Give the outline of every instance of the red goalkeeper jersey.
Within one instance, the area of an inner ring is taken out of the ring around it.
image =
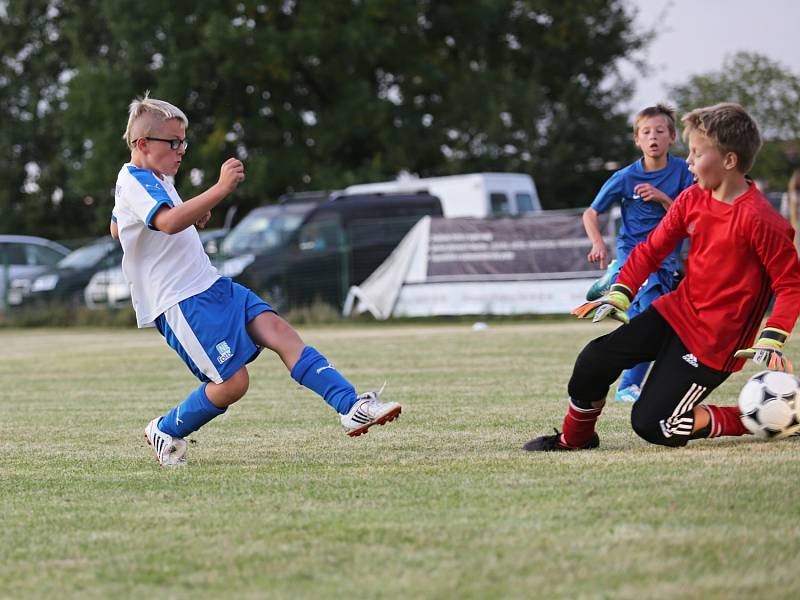
[[[652,305],[667,320],[688,350],[707,366],[725,372],[741,370],[745,360],[732,357],[736,350],[752,346],[773,293],[776,300],[766,326],[791,332],[800,312],[800,264],[793,242],[794,232],[751,182],[748,191],[730,204],[713,199],[710,192],[694,185],[680,194],[662,220],[645,241],[637,246],[627,259],[617,281],[636,291],[682,238],[690,237],[690,246],[685,276],[676,290],[655,300]]]

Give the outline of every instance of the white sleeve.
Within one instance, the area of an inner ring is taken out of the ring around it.
[[[173,202],[165,188],[150,170],[138,168],[133,166],[128,166],[128,171],[131,176],[123,187],[120,200],[126,204],[128,209],[142,222],[150,229],[155,230],[152,220],[157,211],[163,206],[174,206]]]

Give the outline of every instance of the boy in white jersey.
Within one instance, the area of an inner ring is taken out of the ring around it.
[[[350,437],[360,435],[373,425],[392,421],[402,412],[399,403],[378,401],[379,391],[357,395],[353,386],[315,349],[305,345],[295,330],[252,291],[219,275],[204,252],[196,227],[203,228],[210,218],[212,209],[237,187],[244,178],[243,162],[231,157],[222,164],[218,182],[199,195],[183,203],[168,177],[176,175],[187,148],[186,135],[188,120],[180,108],[146,96],[131,102],[125,139],[131,151],[131,160],[119,170],[110,233],[121,241],[124,253],[122,268],[129,285],[139,327],[155,326],[203,384],[165,415],[154,418],[144,430],[161,466],[185,465],[187,445],[184,438],[223,412],[246,393],[250,382],[246,364],[255,359],[264,346],[277,353],[295,380],[319,394],[339,413],[342,426]]]

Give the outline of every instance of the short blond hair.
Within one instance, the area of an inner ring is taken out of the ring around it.
[[[713,106],[698,108],[688,113],[681,118],[684,125],[683,140],[687,141],[690,134],[696,132],[706,137],[714,143],[722,154],[733,153],[737,156],[737,169],[743,173],[747,173],[752,167],[762,144],[761,136],[756,122],[741,105],[734,103],[720,103]]]
[[[644,108],[636,115],[633,126],[634,138],[638,135],[639,124],[643,119],[651,117],[662,116],[666,119],[670,134],[676,135],[676,112],[674,108],[665,104],[659,103],[658,104]]]
[[[132,151],[137,139],[151,135],[165,122],[171,119],[178,119],[184,127],[188,127],[188,119],[183,111],[166,101],[150,98],[148,89],[141,98],[134,99],[129,106],[129,116],[127,126],[123,138]]]

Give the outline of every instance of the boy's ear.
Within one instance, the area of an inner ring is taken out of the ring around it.
[[[723,167],[727,170],[735,170],[738,166],[738,156],[733,152],[729,152],[724,155],[723,161]]]

